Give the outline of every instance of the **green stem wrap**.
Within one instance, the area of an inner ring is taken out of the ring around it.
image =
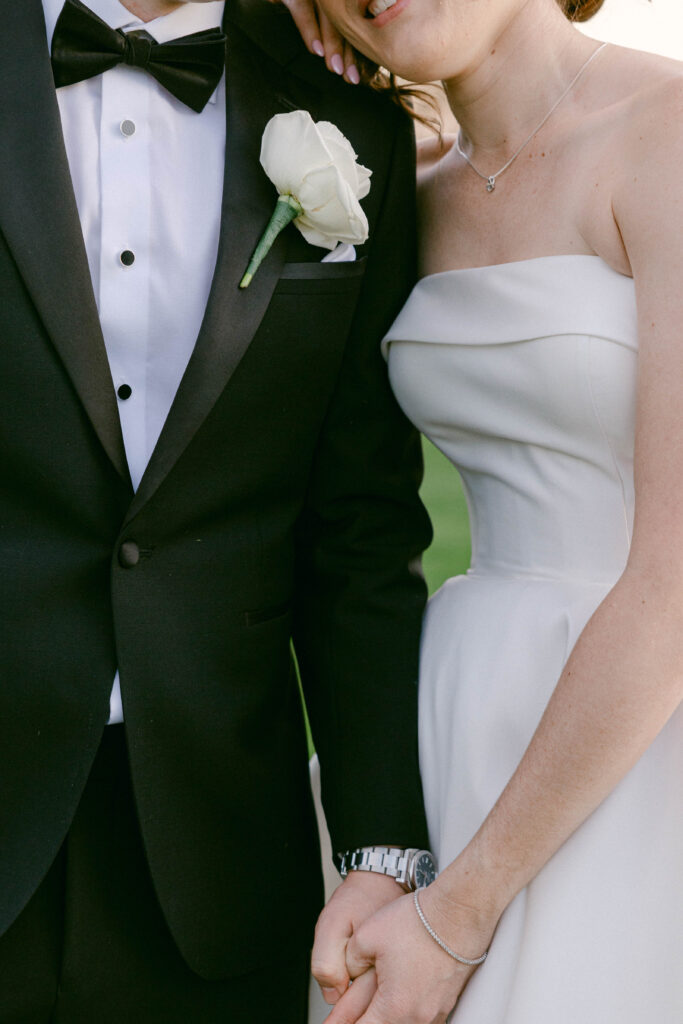
[[[303,213],[303,208],[297,199],[290,195],[280,195],[277,202],[276,207],[251,259],[239,286],[241,288],[246,288],[251,282],[259,266],[269,251],[278,235],[290,222]]]

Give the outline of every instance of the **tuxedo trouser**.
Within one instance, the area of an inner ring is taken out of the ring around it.
[[[20,916],[0,939],[0,1024],[195,1024],[306,1024],[309,974],[308,955],[266,965],[261,970],[226,980],[206,981],[189,969],[176,948],[154,893],[136,816],[123,725],[107,727],[69,834],[52,868]]]

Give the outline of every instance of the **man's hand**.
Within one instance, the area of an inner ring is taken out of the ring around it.
[[[354,983],[338,1001],[326,1024],[444,1024],[475,968],[462,965],[441,950],[427,933],[418,918],[411,895],[394,901],[355,929],[347,948],[347,970]],[[421,902],[429,922],[464,956],[475,958],[488,946],[495,926],[495,920],[488,920],[466,907],[448,906],[448,917],[444,916],[436,899],[429,900],[431,887],[421,892]]]
[[[354,871],[349,873],[346,879],[334,893],[321,914],[316,929],[315,940],[312,957],[312,973],[321,988],[325,1000],[330,1004],[335,1004],[346,991],[350,980],[346,962],[347,946],[349,941],[363,923],[387,904],[399,898],[404,892],[394,879],[371,872]],[[374,978],[374,971],[369,977]]]

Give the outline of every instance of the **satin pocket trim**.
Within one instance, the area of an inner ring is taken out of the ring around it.
[[[270,606],[252,611],[244,611],[244,620],[247,627],[254,626],[286,615],[290,610],[291,606],[291,602],[287,601],[274,606]]]
[[[364,272],[367,257],[363,257],[354,261],[336,262],[322,262],[313,261],[290,263],[285,264],[280,275],[280,280],[318,280],[323,279],[331,281],[361,276]]]

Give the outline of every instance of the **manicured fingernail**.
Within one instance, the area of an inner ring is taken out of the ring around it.
[[[331,63],[332,69],[340,76],[344,74],[344,66],[343,61],[340,55],[336,54],[332,57]]]
[[[346,70],[346,75],[349,81],[354,85],[358,85],[360,81],[360,77],[358,69],[355,64],[351,64]]]
[[[321,41],[316,39],[312,44],[312,49],[314,53],[320,57],[325,57],[325,52],[324,47]]]
[[[338,991],[332,988],[323,988],[322,991],[323,997],[329,1005],[333,1005],[337,1003],[340,997]]]

